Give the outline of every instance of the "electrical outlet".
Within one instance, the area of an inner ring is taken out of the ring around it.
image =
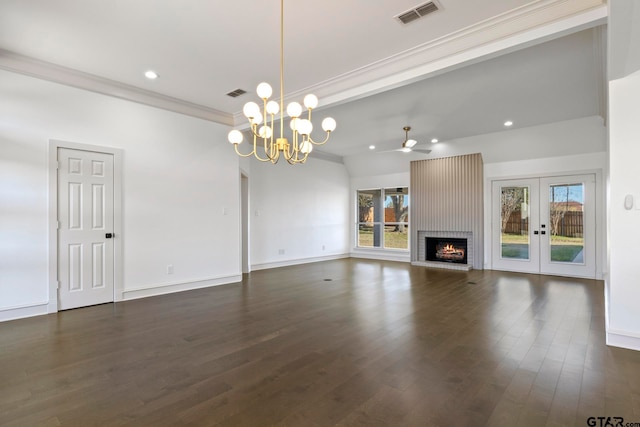
[[[172,264],[168,264],[170,265],[167,265],[167,274],[173,274],[174,272],[174,268]]]
[[[285,249],[279,249],[278,252],[279,255],[284,255],[285,253]]]
[[[324,252],[325,248],[325,245],[322,245],[322,249]]]

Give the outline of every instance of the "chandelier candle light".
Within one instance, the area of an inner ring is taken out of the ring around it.
[[[284,0],[281,0],[280,57],[280,104],[273,100],[269,101],[273,91],[271,86],[267,83],[263,82],[257,86],[257,95],[262,99],[263,105],[262,110],[256,102],[249,102],[244,105],[243,112],[248,119],[253,137],[253,150],[245,155],[239,151],[238,146],[243,142],[243,134],[238,130],[229,131],[228,138],[229,142],[233,144],[237,154],[243,157],[255,156],[259,161],[277,163],[282,153],[289,164],[305,163],[314,145],[321,145],[327,142],[331,133],[336,128],[336,121],[329,116],[322,121],[322,128],[327,133],[323,141],[314,141],[311,137],[313,126],[311,121],[312,111],[318,104],[318,98],[312,94],[305,95],[303,103],[307,111],[307,118],[303,118],[302,106],[296,102],[292,102],[287,105],[286,112],[291,119],[290,126],[292,133],[292,140],[290,144],[284,133]],[[274,119],[280,113],[279,123],[280,129],[280,136],[274,140]],[[258,152],[259,143],[263,147],[266,157],[261,157]]]

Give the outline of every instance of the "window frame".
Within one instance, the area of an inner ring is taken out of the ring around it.
[[[370,188],[362,188],[355,191],[356,218],[355,219],[355,232],[354,241],[356,249],[360,249],[380,251],[410,252],[410,239],[408,214],[410,206],[409,187],[405,186]],[[389,222],[385,220],[386,199],[388,195],[400,194],[398,192],[408,197],[404,205],[406,209],[405,221],[393,221]],[[397,226],[403,226],[406,228],[407,242],[406,248],[402,248],[386,247],[385,235],[386,233],[386,227],[394,227]],[[373,194],[374,200],[372,209],[378,209],[378,213],[381,217],[378,221],[374,221],[360,221],[361,217],[360,210],[360,196],[362,193],[367,194]],[[371,246],[367,246],[361,245],[360,232],[362,226],[375,228],[379,227],[379,233],[380,237],[379,246],[374,246],[375,242],[375,237]],[[375,200],[377,191],[380,194],[377,206]]]

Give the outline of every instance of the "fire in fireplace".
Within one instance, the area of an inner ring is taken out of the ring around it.
[[[467,264],[467,239],[461,238],[440,238],[426,237],[426,261],[432,261]]]

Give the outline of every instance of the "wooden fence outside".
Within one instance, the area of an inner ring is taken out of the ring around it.
[[[583,237],[583,211],[567,211],[559,221],[558,226],[557,235],[569,237]],[[526,234],[529,229],[529,218],[521,218],[521,211],[514,211],[510,216],[509,220],[506,225],[505,230],[505,234]],[[553,233],[552,224],[546,224],[548,232]]]

